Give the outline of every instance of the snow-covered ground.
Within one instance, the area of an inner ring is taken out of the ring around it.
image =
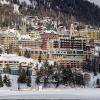
[[[65,99],[70,100],[68,99],[74,100],[78,100],[76,99],[81,100],[79,99],[84,100],[100,100],[100,89],[98,88],[92,88],[95,83],[97,78],[100,78],[100,74],[96,75],[98,76],[93,76],[93,74],[91,74],[91,80],[89,85],[91,85],[87,88],[88,87],[84,88],[73,88],[62,86],[61,86],[58,88],[51,87],[51,88],[42,89],[40,88],[39,90],[38,86],[35,85],[35,78],[36,77],[32,76],[32,86],[33,87],[29,88],[25,85],[21,84],[21,89],[22,90],[18,91],[18,87],[17,80],[18,76],[12,75],[9,76],[10,75],[8,75],[10,79],[12,84],[12,87],[8,88],[4,86],[3,88],[0,88],[0,99],[25,99],[29,100],[30,99],[53,99],[51,100],[57,99],[55,100],[60,99]]]
[[[73,88],[70,88],[66,89],[47,89],[40,91],[36,90],[38,91],[16,91],[5,90],[7,91],[3,90],[0,90],[0,99],[11,99],[9,100],[14,99],[28,99],[26,100],[33,99],[44,99],[42,100],[47,99],[53,99],[51,100],[58,99],[66,99],[70,100],[68,99],[78,100],[76,99],[80,100],[78,99],[84,100],[82,99],[86,100],[84,99],[89,100],[100,100],[100,89],[94,89],[86,88],[88,89],[80,88],[75,88],[71,89]]]

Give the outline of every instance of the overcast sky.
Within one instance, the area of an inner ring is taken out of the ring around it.
[[[100,0],[88,0],[92,2],[93,2],[98,5],[100,6]]]

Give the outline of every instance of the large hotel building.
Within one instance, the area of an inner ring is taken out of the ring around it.
[[[48,47],[50,58],[58,62],[59,63],[64,65],[65,66],[72,66],[70,67],[74,66],[78,66],[77,67],[82,65],[83,61],[83,59],[84,61],[86,57],[90,57],[92,55],[92,51],[90,50],[91,46],[90,46],[85,38],[73,37],[69,38],[71,37],[64,37],[66,38],[53,39],[48,42],[48,45],[49,49]]]

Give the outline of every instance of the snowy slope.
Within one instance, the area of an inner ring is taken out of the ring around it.
[[[22,2],[26,2],[27,6],[28,5],[34,6],[32,7],[35,8],[37,4],[36,0],[32,0],[32,2],[29,0],[19,0],[21,5]]]
[[[14,9],[14,13],[19,13],[19,5],[13,4]],[[0,2],[2,5],[7,4],[5,5],[10,5],[10,2],[5,0],[0,0]]]
[[[30,0],[19,0],[19,4],[23,4],[21,3],[25,2],[27,6],[28,5],[34,6],[32,7],[35,8],[37,4],[38,3],[34,0],[33,0],[31,4]],[[21,5],[15,4],[13,2],[14,9],[14,13],[19,13],[19,6]],[[4,0],[0,0],[0,2],[3,6],[5,4],[10,5],[11,4],[10,1]]]
[[[87,0],[94,3],[99,6],[100,6],[100,0]]]
[[[19,0],[20,3],[25,2],[26,2],[27,5],[31,5],[31,4],[30,0]]]
[[[31,4],[30,0],[19,0],[20,4],[23,2],[26,2],[27,5],[31,5]],[[6,0],[0,0],[0,3],[3,4],[10,4],[10,2]],[[33,0],[33,1],[34,1],[35,0]]]
[[[36,0],[32,0],[32,2],[29,0],[19,0],[19,4],[23,4],[21,3],[25,2],[27,6],[28,5],[33,5],[33,7],[36,6],[37,3]],[[9,6],[10,2],[9,3],[10,0],[9,1],[5,0],[0,0],[0,3],[3,4],[8,4]]]
[[[3,4],[10,4],[9,0],[8,2],[5,0],[0,0],[0,3]]]

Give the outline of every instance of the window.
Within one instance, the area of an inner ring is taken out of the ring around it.
[[[77,51],[77,54],[83,54],[83,51]]]

